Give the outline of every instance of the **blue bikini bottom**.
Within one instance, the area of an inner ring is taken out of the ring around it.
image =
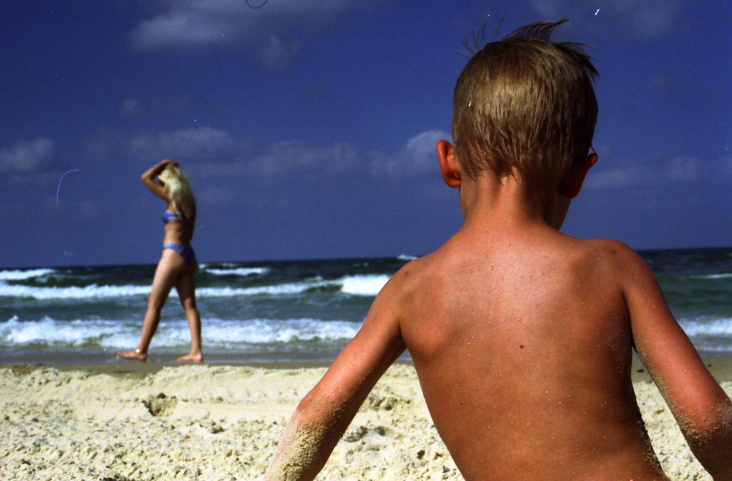
[[[185,263],[188,267],[196,265],[197,261],[194,251],[191,246],[186,246],[178,244],[172,243],[164,243],[162,249],[170,249],[174,251],[182,257]]]

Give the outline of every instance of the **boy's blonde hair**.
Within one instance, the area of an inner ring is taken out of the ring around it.
[[[195,215],[195,198],[193,194],[190,182],[181,169],[173,165],[167,164],[164,169],[158,176],[168,197],[171,199],[173,208],[176,212],[175,213],[185,218],[193,218]]]
[[[470,60],[459,77],[454,92],[454,113],[452,129],[456,158],[463,172],[473,180],[487,170],[498,176],[515,175],[531,187],[539,189],[552,186],[561,180],[573,163],[582,161],[588,154],[594,132],[598,109],[592,82],[598,75],[588,56],[580,50],[581,43],[551,43],[550,37],[555,28],[568,20],[564,19],[555,23],[539,22],[520,28],[499,41],[489,43]]]

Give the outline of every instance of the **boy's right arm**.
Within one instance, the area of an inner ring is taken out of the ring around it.
[[[625,246],[620,252],[623,269],[623,293],[629,310],[633,339],[637,353],[658,387],[677,421],[692,451],[700,462],[716,481],[732,481],[732,402],[709,372],[689,339],[669,310],[660,287],[650,269],[637,254]]]
[[[300,403],[287,425],[283,435],[265,475],[265,481],[280,481],[311,480],[318,474],[373,387],[384,372],[405,350],[399,326],[396,306],[398,297],[395,288],[398,272],[379,294],[372,305],[361,329],[337,357],[325,375]]]

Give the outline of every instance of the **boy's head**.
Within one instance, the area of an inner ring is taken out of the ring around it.
[[[577,43],[553,43],[549,38],[555,28],[567,19],[554,23],[538,22],[519,29],[501,40],[489,43],[471,59],[462,72],[455,87],[452,132],[457,160],[463,174],[473,179],[487,171],[499,177],[515,174],[532,188],[539,189],[556,185],[575,162],[582,162],[588,154],[594,131],[598,110],[592,82],[598,74],[587,55],[582,52]]]

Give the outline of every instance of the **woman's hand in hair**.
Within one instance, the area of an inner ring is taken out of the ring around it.
[[[161,163],[161,165],[172,165],[178,168],[180,168],[180,167],[179,163],[171,159],[164,159]]]

